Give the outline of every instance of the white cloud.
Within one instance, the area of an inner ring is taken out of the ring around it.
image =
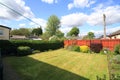
[[[43,2],[50,4],[57,3],[59,1],[57,0],[40,0]]]
[[[23,23],[19,24],[20,29],[21,28],[23,28],[27,25]]]
[[[23,17],[15,12],[11,10],[12,9],[29,18],[35,17],[34,16],[34,15],[29,7],[24,4],[26,3],[22,0],[11,0],[13,1],[9,0],[0,0],[0,2],[7,6],[7,7],[6,7],[2,5],[0,5],[0,11],[1,11],[0,15],[0,19],[13,19],[18,20],[23,19]],[[7,8],[8,6],[9,8]],[[9,9],[10,7],[11,9]]]
[[[103,25],[103,14],[107,15],[106,16],[106,21],[107,25],[116,24],[114,23],[119,23],[120,21],[120,6],[116,5],[118,6],[110,6],[106,8],[102,8],[102,6],[95,8],[94,9],[95,11],[89,15],[88,20],[87,22],[91,25],[94,25],[92,26],[97,25],[101,25],[99,26]]]
[[[118,23],[120,22],[120,6],[119,5],[113,6],[104,7],[101,3],[100,5],[94,8],[93,7],[93,12],[92,13],[88,15],[83,13],[75,13],[66,15],[61,17],[61,25],[64,26],[70,27],[77,26],[81,26],[85,23],[87,23],[92,26],[103,26],[103,14],[107,15],[106,16],[106,22],[107,26]]]
[[[72,28],[73,27],[61,27],[60,29],[62,32],[67,34]]]
[[[65,15],[67,16],[62,16],[61,21],[61,25],[64,26],[70,27],[79,26],[83,25],[87,18],[87,15],[86,15],[82,13],[72,13],[74,14]]]
[[[78,8],[91,7],[89,6],[95,3],[95,0],[74,0],[73,3],[69,3],[68,6],[69,11],[71,9],[74,7]]]

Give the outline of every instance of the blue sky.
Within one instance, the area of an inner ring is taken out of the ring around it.
[[[103,33],[103,14],[106,14],[107,32],[109,34],[120,29],[120,1],[118,0],[11,0],[0,0],[0,2],[15,10],[25,16],[29,18],[35,22],[42,26],[43,29],[45,29],[48,17],[54,14],[55,15],[59,18],[61,22],[61,26],[60,30],[65,33],[69,32],[69,31],[72,27],[77,26],[80,30],[80,35],[85,35],[89,32],[91,31],[95,33],[95,35],[102,35]],[[0,18],[0,24],[3,25],[11,27],[13,29],[24,27],[27,28],[31,28],[40,27],[32,22],[31,22],[19,15],[9,9],[5,7],[0,4],[0,11],[1,9]]]

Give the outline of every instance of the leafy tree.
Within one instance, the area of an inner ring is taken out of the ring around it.
[[[25,28],[19,28],[21,29],[16,29],[11,31],[11,35],[20,35],[29,36],[30,34],[30,33],[29,29]]]
[[[59,30],[57,30],[55,35],[60,38],[64,37],[64,33],[63,33]]]
[[[37,36],[42,35],[42,28],[40,26],[39,28],[35,28],[32,30],[32,34],[37,35]]]
[[[51,36],[55,35],[57,30],[60,28],[60,21],[56,15],[53,15],[49,17],[48,20],[46,30],[47,33]]]
[[[89,39],[94,39],[95,36],[93,32],[87,32],[89,33],[82,38],[86,40]]]
[[[67,36],[78,36],[79,32],[79,28],[75,27],[74,27],[70,30],[71,31],[67,33]]]
[[[88,36],[89,39],[94,39],[95,36],[93,32],[88,32],[87,36]]]

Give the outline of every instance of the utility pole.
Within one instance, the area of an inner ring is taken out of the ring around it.
[[[106,39],[106,16],[107,15],[103,14],[103,19],[104,31],[104,39]]]

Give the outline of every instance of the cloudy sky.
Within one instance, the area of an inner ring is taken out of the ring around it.
[[[80,35],[84,35],[91,31],[95,33],[95,35],[102,35],[103,33],[103,14],[105,14],[106,15],[107,31],[108,34],[115,31],[120,29],[120,1],[118,0],[0,0],[0,24],[3,25],[10,27],[13,29],[14,29],[23,27],[28,28],[40,27],[37,24],[38,24],[41,25],[44,30],[46,26],[47,20],[51,14],[52,15],[55,14],[59,18],[61,22],[61,26],[60,30],[65,33],[67,33],[72,27],[77,26],[80,30]],[[35,22],[34,23],[25,18],[21,16],[21,14]],[[16,13],[15,11],[19,12],[20,14]]]

